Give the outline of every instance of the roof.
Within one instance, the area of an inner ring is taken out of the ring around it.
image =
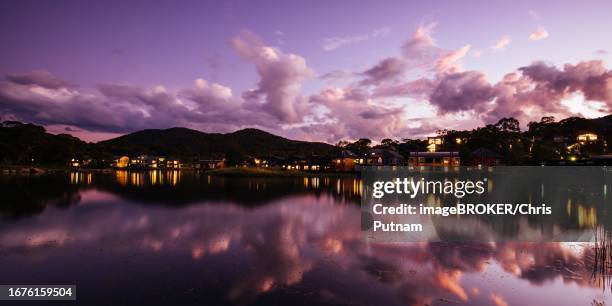
[[[423,157],[427,158],[446,157],[459,157],[459,152],[410,152],[410,157]]]
[[[345,149],[343,149],[339,152],[338,157],[347,158],[351,158],[357,156],[352,151]]]
[[[382,155],[385,157],[389,157],[398,159],[402,159],[404,158],[402,155],[395,151],[387,149],[372,149],[370,152],[371,154]]]

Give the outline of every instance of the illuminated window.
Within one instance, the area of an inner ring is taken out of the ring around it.
[[[435,152],[436,150],[436,145],[432,143],[433,144],[429,144],[427,147],[428,151],[431,152]]]
[[[443,139],[440,137],[429,137],[428,140],[428,144],[441,145],[443,143]]]
[[[122,156],[117,160],[116,165],[117,168],[125,168],[129,166],[130,161],[129,157],[125,156]]]
[[[596,141],[598,137],[596,134],[592,133],[584,133],[586,134],[581,134],[577,136],[577,140],[581,142],[585,142]]]

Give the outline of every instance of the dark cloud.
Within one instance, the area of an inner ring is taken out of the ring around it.
[[[67,88],[72,86],[69,82],[58,78],[53,75],[45,70],[35,70],[29,72],[25,74],[13,75],[9,75],[6,77],[9,81],[17,84],[26,85],[34,85],[49,89]]]
[[[406,62],[399,58],[394,57],[390,57],[383,60],[373,67],[363,72],[362,74],[365,78],[359,84],[366,85],[378,85],[384,82],[396,80],[405,73],[407,66]]]
[[[608,70],[602,61],[597,60],[589,61],[581,62],[575,65],[570,64],[566,64],[562,70],[555,68],[557,67],[547,65],[541,62],[536,62],[528,66],[520,68],[524,76],[529,78],[537,84],[540,89],[550,91],[554,98],[565,96],[577,92],[581,92],[587,100],[606,102],[608,107],[612,106],[612,71]]]
[[[162,86],[151,88],[142,88],[128,85],[102,84],[97,86],[97,92],[81,91],[73,87],[69,83],[45,71],[36,71],[22,75],[9,75],[6,82],[0,82],[0,112],[3,116],[46,125],[60,124],[78,127],[89,131],[123,133],[146,128],[166,128],[174,126],[185,126],[204,130],[221,131],[232,131],[246,126],[278,129],[285,123],[301,123],[310,113],[307,99],[301,96],[301,82],[314,75],[301,56],[285,54],[274,48],[263,45],[258,39],[248,33],[244,33],[232,40],[233,46],[241,55],[254,64],[260,77],[257,89],[245,92],[241,97],[234,96],[231,89],[216,83],[210,83],[203,79],[196,79],[194,88],[186,88],[174,93],[168,91]]]
[[[244,125],[266,127],[279,124],[276,119],[258,109],[249,109],[247,105],[233,97],[230,89],[216,83],[210,84],[204,80],[198,79],[194,88],[183,90],[177,94],[168,92],[161,86],[151,89],[115,84],[97,85],[98,93],[84,92],[63,87],[53,89],[47,88],[42,89],[37,85],[10,82],[0,83],[0,113],[11,118],[48,125],[57,124],[74,126],[88,131],[122,133],[149,128],[166,128],[176,126],[183,126],[218,131],[233,131]]]
[[[485,77],[483,73],[475,71],[468,71],[466,72],[444,74],[436,81],[436,85],[433,89],[430,96],[429,101],[432,105],[436,106],[439,112],[443,114],[464,111],[482,111],[486,108],[486,104],[490,102],[494,96],[493,89]]]
[[[43,124],[62,124],[74,126],[93,131],[124,132],[146,127],[142,114],[136,110],[127,103],[119,104],[99,96],[85,94],[65,88],[39,90],[38,85],[23,85],[15,83],[1,83],[0,88],[0,111],[4,114],[11,115],[21,120]]]
[[[535,62],[508,74],[499,83],[491,84],[483,73],[478,71],[462,71],[453,69],[438,73],[432,78],[422,78],[401,83],[378,86],[374,91],[374,97],[410,97],[428,101],[442,115],[470,111],[486,122],[494,122],[503,117],[514,117],[524,122],[538,119],[543,115],[556,115],[560,117],[580,115],[572,112],[563,102],[577,94],[582,95],[588,103],[592,101],[603,103],[603,107],[599,106],[602,112],[612,112],[612,71],[606,68],[602,61],[583,61],[577,64],[567,64],[561,69],[543,62]]]
[[[602,61],[593,60],[581,62],[577,64],[567,64],[561,69],[543,62],[535,62],[528,66],[520,68],[516,72],[506,75],[502,81],[495,85],[495,93],[496,97],[495,108],[485,116],[489,122],[505,116],[512,116],[526,121],[536,119],[544,114],[564,116],[575,115],[561,102],[578,94],[582,95],[586,101],[594,101],[604,103],[603,111],[608,112],[612,111],[612,72],[605,67]]]

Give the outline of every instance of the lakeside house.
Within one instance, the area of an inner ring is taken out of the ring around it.
[[[166,161],[166,158],[162,157],[145,155],[140,155],[142,156],[139,156],[135,159],[131,160],[131,163],[132,167],[142,168],[149,169],[163,168]]]
[[[166,169],[181,169],[182,165],[180,161],[177,159],[168,159],[166,162]]]
[[[284,161],[281,166],[284,169],[290,170],[313,171],[318,171],[328,169],[329,162],[327,157],[323,156],[315,155],[309,156],[288,156]]]
[[[343,172],[354,171],[356,164],[364,163],[362,158],[357,158],[357,155],[349,150],[343,149],[333,158],[331,168],[337,171]]]
[[[110,166],[116,169],[179,169],[183,166],[179,160],[177,159],[155,156],[141,155],[134,158],[131,158],[127,156],[119,156],[114,159]]]
[[[517,157],[512,155],[513,145],[521,147],[521,138],[509,144],[493,145],[484,141],[483,146],[470,152],[470,147],[478,143],[467,135],[457,133],[429,138],[425,140],[403,144],[382,144],[370,149],[369,145],[364,147],[354,147],[355,152],[340,146],[326,155],[307,154],[285,155],[250,156],[237,160],[232,160],[231,165],[246,167],[275,167],[287,170],[350,172],[359,171],[362,166],[405,166],[454,167],[462,165],[483,166],[494,166],[514,163],[518,161],[524,164],[572,165],[581,164],[607,165],[612,163],[610,155],[606,155],[607,150],[606,135],[601,136],[593,132],[571,134],[549,133],[539,145],[532,137],[524,141],[529,146],[525,155]],[[185,169],[204,170],[228,167],[228,161],[223,155],[204,158],[195,157],[182,161],[177,158],[148,155],[140,155],[136,157],[122,156],[115,157],[111,166],[116,169]],[[88,160],[74,158],[67,164],[74,168],[87,167]],[[541,154],[543,144],[548,152],[553,152],[548,155]],[[537,154],[545,158],[528,160]]]
[[[213,169],[224,168],[226,165],[226,160],[227,159],[224,158],[220,159],[201,159],[194,163],[193,163],[191,168],[199,170],[204,170]]]
[[[83,166],[83,162],[79,159],[72,158],[70,162],[69,163],[69,167],[74,168],[78,168],[82,166]]]
[[[387,149],[371,149],[367,155],[365,165],[378,166],[397,166],[404,165],[405,159],[402,155],[395,151]]]
[[[587,133],[579,134],[576,138],[577,141],[583,143],[589,142],[593,142],[597,141],[598,137],[598,135],[594,133],[589,133],[591,132]]]
[[[430,152],[436,152],[444,143],[444,138],[442,137],[428,137],[427,140],[427,150]],[[460,141],[459,144],[461,143]]]
[[[127,156],[121,156],[115,158],[113,164],[112,162],[111,167],[120,169],[124,169],[129,167],[130,163],[130,158]]]
[[[460,159],[459,152],[410,152],[410,155],[408,164],[415,167],[424,166],[430,167],[447,166],[445,167],[451,166],[453,167],[461,165]]]
[[[592,132],[585,132],[576,136],[574,143],[567,145],[566,149],[568,153],[575,157],[582,157],[582,159],[585,159],[585,155],[597,155],[603,153],[607,150],[607,141],[601,137],[597,134]]]

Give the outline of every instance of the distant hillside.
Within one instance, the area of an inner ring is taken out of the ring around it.
[[[597,125],[602,131],[611,133],[612,135],[612,115],[606,115],[608,116],[592,119],[592,120],[596,126]]]
[[[102,150],[116,154],[146,154],[172,156],[183,156],[220,157],[231,151],[247,155],[257,155],[261,156],[274,155],[299,155],[322,154],[328,153],[334,147],[328,144],[317,142],[295,141],[278,136],[256,129],[245,129],[226,134],[216,133],[207,133],[185,128],[171,128],[162,130],[158,129],[151,129],[140,131],[98,143],[95,146]]]

